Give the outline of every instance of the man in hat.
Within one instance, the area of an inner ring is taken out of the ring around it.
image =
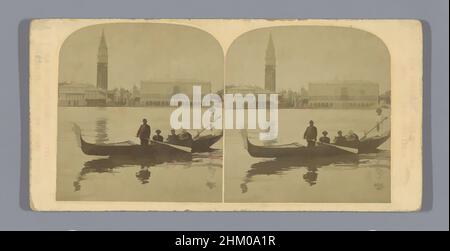
[[[192,141],[192,136],[187,130],[183,129],[182,129],[181,133],[178,135],[178,139],[181,141],[187,141],[185,142]]]
[[[351,130],[349,130],[349,131],[345,137],[346,141],[348,142],[359,141],[359,136]]]
[[[344,144],[346,140],[341,130],[340,130],[336,133],[338,134],[334,139],[334,144],[339,145],[340,145]]]
[[[161,130],[157,129],[155,132],[156,132],[156,136],[155,134],[152,138],[153,141],[163,142],[163,136],[159,134],[161,134]]]
[[[170,133],[167,137],[167,143],[174,144],[178,143],[178,135],[176,133],[175,129],[171,129],[171,135]]]
[[[142,121],[143,122],[139,129],[138,129],[136,137],[138,137],[140,140],[142,146],[148,145],[150,136],[151,129],[149,125],[147,123],[147,119],[144,118]]]
[[[330,139],[331,138],[327,137],[328,132],[327,131],[323,131],[322,134],[323,136],[318,140],[322,143],[330,144]]]
[[[314,147],[317,140],[317,129],[314,125],[314,123],[312,120],[309,122],[309,126],[306,129],[304,133],[304,138],[307,142],[307,146],[310,147]]]

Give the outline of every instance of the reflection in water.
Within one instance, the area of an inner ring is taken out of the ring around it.
[[[141,168],[136,174],[137,179],[143,184],[147,184],[149,181],[151,174],[151,172],[149,170],[149,166],[147,166],[141,165]]]
[[[74,187],[75,191],[79,191],[81,188],[81,181],[85,180],[86,175],[90,173],[114,173],[115,169],[123,167],[132,166],[140,166],[141,169],[136,173],[136,177],[139,182],[146,185],[149,181],[151,175],[150,174],[149,168],[158,164],[162,164],[164,162],[146,159],[142,159],[122,157],[110,157],[108,158],[96,159],[85,162],[83,167],[78,176],[74,182]]]
[[[311,186],[315,185],[317,181],[318,175],[317,170],[318,172],[318,168],[317,167],[309,166],[307,168],[307,173],[303,175],[304,180]]]
[[[222,140],[212,147],[217,149],[217,153],[211,153],[211,159],[206,158],[192,154],[193,160],[176,160],[171,162],[164,156],[151,156],[157,158],[162,158],[166,161],[142,160],[132,160],[120,158],[108,158],[108,156],[93,156],[84,154],[80,148],[80,137],[76,137],[81,133],[89,143],[126,143],[130,142],[138,143],[138,139],[134,137],[138,127],[144,117],[148,119],[153,129],[162,129],[165,138],[170,130],[170,125],[168,117],[175,108],[171,107],[111,107],[100,108],[93,107],[58,107],[58,127],[56,195],[56,200],[61,201],[142,201],[175,202],[217,202],[222,201]],[[73,124],[77,124],[80,130],[75,135]]]
[[[213,181],[215,180],[214,177],[215,177],[216,169],[210,166],[208,168],[208,174],[207,178],[206,185],[209,189],[214,189],[216,187],[216,183]]]
[[[278,159],[260,162],[252,164],[250,168],[247,172],[240,186],[242,194],[248,192],[248,184],[251,183],[254,176],[263,175],[279,175],[290,170],[298,168],[305,168],[307,172],[302,175],[302,180],[312,186],[316,185],[319,180],[319,170],[321,167],[328,166],[342,169],[365,167],[371,167],[375,168],[376,177],[374,178],[375,182],[374,185],[377,190],[385,189],[383,183],[379,182],[382,178],[383,172],[382,168],[389,168],[389,162],[384,164],[380,161],[380,154],[376,154],[372,155],[356,155],[315,159],[301,160],[293,158]],[[381,155],[385,155],[390,153],[382,153]]]
[[[222,168],[222,164],[216,161],[222,160],[222,151],[220,151],[212,149],[211,151],[202,153],[197,153],[193,154],[193,161],[190,163],[194,163],[198,166],[208,167],[207,168],[208,171],[206,179],[206,183],[205,185],[211,190],[217,187],[215,180],[216,170],[218,168]]]
[[[98,118],[96,121],[96,125],[95,129],[96,135],[96,141],[94,141],[98,144],[104,143],[109,140],[108,138],[107,129],[108,131],[107,124],[107,119],[103,118]]]
[[[383,174],[383,168],[389,168],[389,163],[386,163],[386,159],[389,159],[387,155],[387,151],[380,151],[379,153],[378,151],[379,158],[372,157],[371,155],[367,156],[371,159],[366,159],[366,161],[364,164],[374,168],[375,176],[374,178],[375,182],[373,185],[375,189],[379,191],[385,189],[385,185],[379,180],[382,180]]]
[[[149,183],[151,176],[150,168],[154,166],[166,163],[180,164],[188,168],[191,167],[193,162],[188,161],[184,158],[167,160],[168,159],[148,158],[140,158],[120,156],[96,159],[85,162],[83,167],[73,184],[75,192],[81,190],[81,182],[86,179],[86,175],[90,173],[116,173],[117,168],[139,166],[140,168],[135,174],[138,182],[144,185]],[[216,184],[214,181],[216,169],[218,167],[223,167],[220,165],[213,165],[204,161],[215,155],[221,155],[221,151],[220,151],[203,154],[196,154],[193,161],[196,163],[202,163],[198,167],[203,165],[208,167],[208,172],[206,186],[210,189],[216,188]]]

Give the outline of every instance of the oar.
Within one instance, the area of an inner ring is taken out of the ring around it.
[[[206,130],[206,128],[202,128],[199,132],[197,130],[197,135],[193,137],[193,139],[197,139],[200,135],[202,133]],[[213,123],[218,119],[222,117],[220,116],[219,116],[211,123]]]
[[[328,146],[334,147],[345,151],[350,152],[355,154],[358,153],[358,149],[348,147],[340,146],[332,144],[325,143],[321,142],[318,142],[318,144],[322,144]]]
[[[193,150],[189,147],[182,146],[166,143],[158,141],[151,140],[152,143],[154,143],[168,146],[174,148],[178,149],[185,152],[191,153],[191,150]]]
[[[386,117],[379,122],[377,122],[377,123],[374,127],[369,130],[370,131],[365,132],[364,136],[360,138],[362,139],[359,140],[365,139],[369,133],[375,129],[383,122],[389,118],[387,117]]]

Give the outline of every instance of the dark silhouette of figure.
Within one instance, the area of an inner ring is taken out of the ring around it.
[[[248,189],[247,183],[242,183],[241,185],[240,183],[241,193],[245,193],[249,190]]]
[[[314,147],[317,140],[317,129],[314,125],[314,123],[312,120],[309,122],[309,126],[306,129],[304,133],[304,138],[307,142],[308,147]]]
[[[318,168],[314,166],[308,166],[307,169],[307,173],[304,174],[303,177],[306,182],[311,186],[315,185],[317,183],[318,173],[317,174]]]
[[[337,132],[338,134],[339,135],[334,138],[334,142],[336,145],[340,145],[344,144],[346,140],[344,136],[342,135],[342,131],[339,131]]]
[[[192,140],[192,135],[188,132],[185,130],[183,130],[178,137],[179,140],[183,141],[187,141]]]
[[[359,142],[359,138],[358,135],[351,130],[350,130],[346,136],[345,137],[346,141],[349,142]]]
[[[330,139],[331,138],[327,137],[328,132],[327,131],[323,131],[322,134],[323,136],[318,140],[322,143],[330,144]]]
[[[177,134],[176,135],[175,130],[171,130],[171,134],[169,135],[167,139],[167,143],[179,145],[184,146],[191,146],[193,141],[193,138],[191,134],[185,130],[183,129],[181,133]]]
[[[156,132],[156,136],[155,134],[152,138],[153,141],[163,142],[163,136],[159,135],[161,134],[161,130],[158,129],[154,132]]]
[[[383,135],[384,132],[385,134],[386,126],[384,125],[384,121],[388,119],[388,117],[382,114],[382,110],[381,108],[377,108],[376,111],[377,116],[376,123],[377,121],[376,130],[376,135],[374,136],[379,136]]]
[[[145,165],[141,165],[141,169],[136,173],[136,178],[142,183],[140,184],[145,184],[149,183],[149,180],[151,176],[151,172],[149,171],[149,167]]]
[[[139,128],[137,132],[136,138],[137,136],[140,140],[142,146],[148,145],[150,136],[151,129],[149,125],[147,124],[147,120],[145,119],[143,119],[143,123]]]
[[[173,129],[171,129],[171,133],[172,134],[168,135],[167,140],[168,143],[173,144],[177,143],[178,141],[178,136],[176,135],[176,131]]]

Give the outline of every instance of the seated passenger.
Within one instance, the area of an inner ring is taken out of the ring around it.
[[[359,138],[357,134],[355,134],[351,129],[345,137],[346,141],[350,142],[355,141],[359,141]]]
[[[337,135],[334,139],[334,144],[339,145],[343,144],[343,142],[344,144],[346,140],[345,138],[342,134],[342,131],[338,131],[338,137]]]
[[[163,142],[163,136],[159,135],[161,134],[161,130],[158,129],[154,132],[156,132],[156,136],[155,134],[152,138],[153,141]]]
[[[168,135],[167,140],[168,143],[173,144],[178,142],[178,135],[177,137],[176,132],[173,128],[171,131],[171,133],[172,134]]]
[[[331,138],[327,137],[328,132],[327,131],[323,131],[322,134],[324,136],[320,137],[319,141],[322,143],[326,143],[328,144],[330,143],[330,139]]]
[[[192,140],[192,135],[184,129],[183,129],[181,133],[178,136],[178,140],[185,141]]]

